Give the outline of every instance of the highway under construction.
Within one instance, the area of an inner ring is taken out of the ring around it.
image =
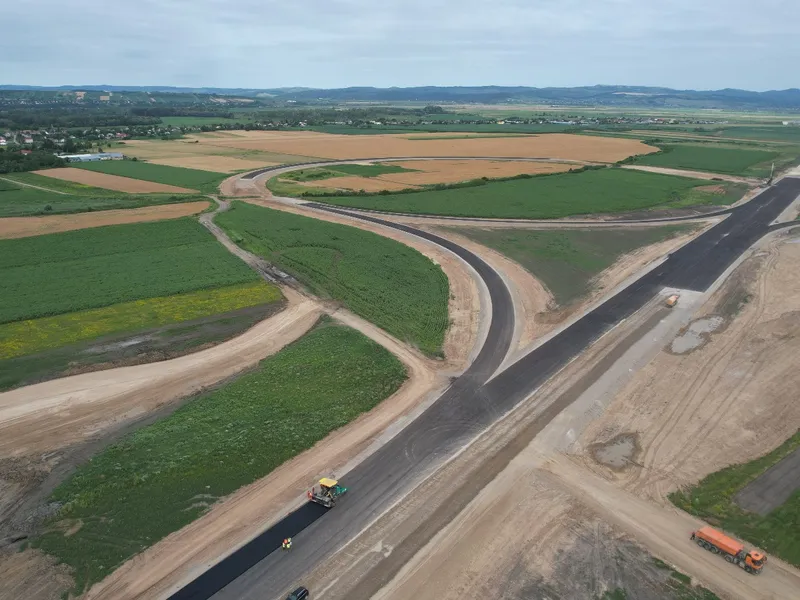
[[[314,210],[328,211],[390,227],[424,238],[457,254],[478,273],[490,293],[492,318],[487,337],[474,363],[426,411],[350,472],[335,474],[350,491],[331,511],[310,501],[254,538],[247,544],[171,595],[171,599],[225,599],[277,597],[303,580],[302,576],[392,508],[395,503],[481,433],[528,398],[539,387],[618,324],[629,318],[665,290],[687,290],[705,292],[756,242],[780,226],[770,225],[800,194],[800,178],[786,177],[748,202],[729,210],[719,223],[667,257],[653,269],[500,372],[496,372],[508,353],[514,329],[514,312],[510,295],[501,277],[480,258],[456,244],[432,233],[369,215],[312,203]],[[539,418],[538,431],[558,415],[558,410],[547,410]],[[296,541],[291,553],[280,553],[281,541],[289,536]],[[381,582],[392,573],[388,570]]]

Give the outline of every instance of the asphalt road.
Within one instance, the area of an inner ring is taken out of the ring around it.
[[[351,216],[384,224],[441,243],[467,259],[488,283],[493,305],[492,324],[487,341],[471,369],[460,378],[438,400],[394,438],[346,476],[344,483],[351,490],[334,509],[326,512],[310,505],[291,515],[172,596],[173,599],[258,599],[279,597],[301,582],[302,574],[352,538],[446,458],[519,403],[545,381],[609,329],[637,311],[664,286],[704,291],[745,251],[770,229],[769,225],[800,193],[800,179],[787,178],[746,204],[731,210],[729,217],[674,253],[663,263],[502,372],[488,383],[483,383],[504,359],[513,327],[513,310],[508,292],[496,274],[475,256],[447,241],[409,227],[361,215]],[[289,534],[296,540],[291,553],[279,551],[280,539]],[[326,206],[322,210],[346,212]]]
[[[743,509],[765,515],[783,504],[800,488],[800,449],[796,449],[745,487],[735,496],[735,502]]]

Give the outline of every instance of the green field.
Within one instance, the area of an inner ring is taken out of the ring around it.
[[[136,195],[99,197],[95,196],[75,196],[42,191],[31,188],[20,188],[10,191],[0,191],[0,218],[7,217],[42,216],[119,209],[139,208],[149,206],[187,202],[198,200],[208,200],[207,198],[198,196]]]
[[[770,166],[768,162],[777,157],[780,153],[760,150],[744,149],[722,148],[709,145],[697,145],[682,144],[678,145],[661,145],[662,153],[637,157],[633,160],[634,164],[712,172],[739,175],[768,175]],[[761,169],[755,166],[761,164]]]
[[[671,494],[669,498],[676,506],[755,545],[795,566],[800,568],[800,491],[796,491],[785,503],[765,516],[742,510],[734,501],[734,496],[748,484],[800,446],[800,429],[796,434],[774,451],[752,462],[735,465],[711,474],[694,486]]]
[[[558,305],[565,306],[587,295],[591,290],[593,278],[613,264],[619,257],[640,247],[658,242],[691,230],[691,226],[666,226],[647,228],[537,230],[511,229],[483,229],[464,227],[454,227],[445,229],[465,236],[481,244],[494,249],[521,265],[543,283],[551,292]]]
[[[400,243],[357,228],[323,221],[235,201],[231,210],[218,215],[216,219],[236,243],[274,263],[294,276],[317,295],[335,299],[357,314],[374,323],[401,340],[415,345],[428,355],[440,355],[448,321],[449,283],[442,270],[422,254]]]
[[[102,307],[120,303],[254,281],[258,277],[248,266],[225,250],[202,225],[191,219],[186,218],[165,221],[104,227],[18,239],[0,240],[0,279],[3,283],[3,302],[0,306],[0,324]]]
[[[780,126],[739,126],[726,128],[718,132],[718,135],[725,138],[762,140],[773,141],[800,143],[800,126]]]
[[[171,415],[131,435],[97,455],[54,491],[51,501],[61,503],[61,510],[48,522],[48,531],[32,543],[72,567],[76,594],[106,576],[126,560],[202,515],[213,502],[260,478],[373,407],[396,391],[407,377],[403,365],[385,349],[354,330],[324,320],[315,329],[274,356],[263,360],[258,369],[215,391],[191,401]]]
[[[219,173],[201,170],[168,166],[132,160],[118,160],[75,164],[74,166],[88,170],[181,187],[206,192],[214,192],[221,181],[230,176],[229,174]]]
[[[107,335],[113,333],[151,328],[205,317],[281,300],[282,296],[278,288],[261,280],[252,282],[184,293],[172,296],[147,298],[88,310],[35,319],[0,324],[0,361]]]
[[[676,208],[701,204],[727,204],[736,200],[727,194],[718,194],[693,189],[710,185],[708,181],[614,168],[605,168],[573,173],[567,173],[487,183],[479,186],[440,190],[429,190],[407,193],[320,197],[319,201],[342,206],[404,213],[478,217],[545,219],[604,213],[615,213],[657,208]]]

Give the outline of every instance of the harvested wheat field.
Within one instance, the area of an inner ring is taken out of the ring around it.
[[[189,136],[181,140],[130,140],[125,142],[124,155],[156,163],[209,170],[212,164],[214,172],[226,172],[226,168],[220,168],[216,163],[208,163],[203,166],[192,167],[188,164],[161,162],[167,160],[205,158],[212,160],[224,158],[220,165],[230,164],[228,171],[252,168],[248,166],[243,166],[242,162],[251,164],[256,163],[254,168],[275,164],[306,162],[313,160],[318,157],[296,156],[252,150],[244,150],[219,144],[219,143],[244,138],[232,134],[245,132],[219,132],[212,137],[205,137],[210,134]],[[227,158],[237,162],[226,163]]]
[[[206,210],[210,204],[207,200],[191,202],[129,209],[112,210],[64,215],[24,217],[12,217],[0,219],[0,239],[20,238],[94,227],[172,219],[193,215]]]
[[[35,171],[35,173],[44,176],[100,188],[128,193],[190,193],[196,191],[190,189],[125,177],[96,172],[77,168],[67,167]]]
[[[331,188],[347,190],[363,190],[369,192],[388,190],[389,191],[412,188],[424,185],[454,183],[485,177],[490,178],[500,178],[523,174],[537,174],[563,172],[576,167],[576,165],[546,162],[473,160],[431,160],[426,161],[406,161],[389,163],[414,171],[381,175],[376,177],[341,177],[314,181],[296,182],[301,186]]]
[[[268,152],[299,156],[314,156],[332,159],[382,158],[423,156],[430,157],[495,157],[550,158],[581,161],[616,162],[633,155],[657,152],[657,149],[638,140],[564,134],[550,134],[533,136],[496,138],[492,137],[444,139],[424,138],[409,139],[406,135],[336,135],[313,132],[236,132],[251,134],[225,138],[221,137],[207,141],[215,146]]]
[[[231,173],[239,171],[256,169],[276,165],[281,163],[245,159],[228,156],[213,155],[203,154],[205,155],[189,156],[174,158],[157,158],[151,159],[147,162],[169,166],[195,169],[223,173]]]

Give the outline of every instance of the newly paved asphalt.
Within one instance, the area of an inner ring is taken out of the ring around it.
[[[394,438],[347,475],[343,482],[351,491],[332,511],[309,505],[292,514],[171,597],[175,599],[258,599],[279,597],[301,582],[301,575],[337,549],[375,519],[399,497],[456,450],[506,413],[609,329],[641,308],[664,286],[704,291],[746,250],[770,229],[769,225],[800,193],[800,179],[787,178],[746,204],[730,211],[729,217],[673,254],[662,264],[486,383],[507,352],[513,329],[513,309],[509,294],[498,275],[477,257],[446,240],[406,226],[386,222],[382,224],[422,236],[453,250],[475,267],[487,283],[492,299],[492,323],[487,340],[473,366],[421,415]],[[296,540],[290,555],[279,550],[281,539],[289,534]],[[334,212],[347,212],[319,204],[317,208]],[[378,218],[354,215],[366,220],[381,222]]]

